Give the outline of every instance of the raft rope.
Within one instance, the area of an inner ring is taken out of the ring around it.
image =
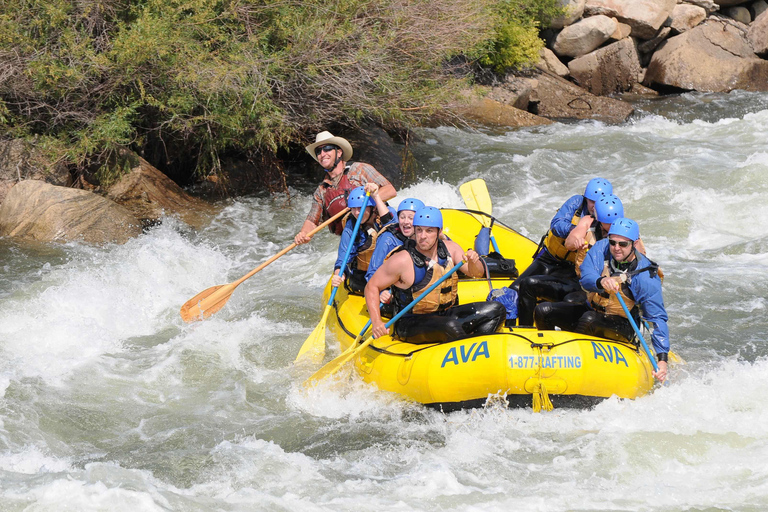
[[[532,394],[532,406],[533,412],[538,413],[542,411],[542,409],[546,411],[552,411],[554,407],[549,397],[546,386],[542,380],[541,375],[542,367],[543,363],[542,346],[536,347],[538,354],[538,360],[537,369],[535,377],[539,381],[534,387]]]

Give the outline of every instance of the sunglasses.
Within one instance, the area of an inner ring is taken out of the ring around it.
[[[626,248],[630,246],[632,242],[630,241],[621,241],[610,239],[609,240],[610,247],[611,246],[620,245],[618,246],[622,248]]]
[[[339,146],[331,145],[327,145],[321,146],[316,148],[315,151],[316,156],[318,156],[323,152],[330,152],[340,148],[337,147]]]

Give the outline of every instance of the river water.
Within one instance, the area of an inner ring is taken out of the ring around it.
[[[443,414],[377,391],[355,379],[305,391],[300,384],[313,370],[291,364],[300,346],[321,319],[321,293],[335,259],[334,239],[326,233],[283,257],[237,288],[224,309],[206,321],[186,326],[177,312],[184,302],[207,287],[236,280],[290,243],[308,208],[311,188],[293,190],[293,196],[250,197],[227,202],[209,226],[197,232],[172,219],[122,246],[36,245],[0,239],[0,511],[247,511],[514,510],[537,511],[606,510],[765,510],[768,506],[768,240],[763,223],[768,216],[768,95],[737,92],[725,95],[690,94],[657,100],[638,100],[633,120],[617,127],[590,121],[506,132],[474,132],[442,127],[423,131],[414,150],[421,169],[398,197],[416,196],[435,206],[462,207],[457,185],[480,176],[487,181],[496,217],[537,241],[559,205],[597,175],[611,180],[629,215],[639,221],[649,256],[663,267],[672,347],[687,363],[672,367],[670,383],[635,401],[610,399],[589,410],[558,409],[545,413],[505,408],[498,397],[482,409]]]

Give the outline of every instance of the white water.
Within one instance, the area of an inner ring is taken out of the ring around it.
[[[196,233],[173,219],[123,246],[29,245],[0,240],[0,510],[186,510],[484,510],[762,510],[768,507],[768,303],[768,241],[763,228],[768,206],[768,95],[737,93],[726,95],[692,95],[640,104],[641,116],[622,126],[584,123],[502,133],[475,133],[445,128],[424,131],[415,151],[421,166],[418,182],[406,187],[398,197],[417,196],[436,206],[462,207],[457,185],[476,176],[486,178],[498,219],[538,241],[557,207],[595,175],[611,179],[629,215],[638,220],[650,256],[663,267],[672,346],[688,363],[672,369],[671,383],[636,401],[607,400],[591,410],[556,410],[547,414],[502,407],[497,397],[484,409],[443,414],[409,403],[354,380],[332,382],[306,393],[299,385],[312,370],[291,365],[299,347],[319,321],[323,306],[320,296],[334,259],[334,239],[326,234],[283,257],[240,286],[222,311],[202,323],[184,325],[177,311],[186,300],[207,287],[232,282],[290,243],[308,208],[310,190],[295,191],[289,204],[283,196],[248,198],[227,203],[209,227]]]

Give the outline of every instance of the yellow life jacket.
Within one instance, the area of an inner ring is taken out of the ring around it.
[[[381,231],[376,229],[373,225],[366,228],[367,235],[367,240],[363,248],[359,250],[356,256],[356,269],[360,271],[367,271],[376,245],[376,241]]]
[[[415,279],[418,274],[417,267],[425,270],[424,277],[418,282],[414,282],[412,286],[406,290],[397,289],[394,295],[398,310],[402,309],[424,290],[436,282],[453,268],[454,264],[449,252],[442,241],[438,241],[438,261],[428,260],[416,250],[416,243],[412,240],[407,240],[400,250],[407,250],[413,261]],[[414,314],[427,314],[445,310],[458,303],[458,276],[454,272],[441,286],[434,289],[418,303],[414,307],[410,312]],[[440,259],[446,260],[444,266],[439,263]]]
[[[596,311],[610,315],[618,315],[626,318],[627,316],[624,311],[615,294],[610,294],[604,290],[600,292],[588,292],[586,297]],[[629,277],[627,273],[621,273],[622,280],[619,292],[627,307],[631,311],[635,306],[635,302],[629,290],[627,278]],[[611,277],[611,271],[608,258],[606,259],[603,271],[601,275],[604,277]]]
[[[565,239],[557,236],[549,229],[546,234],[543,243],[551,255],[558,259],[574,263],[576,258],[576,252],[567,250],[565,246]],[[577,225],[581,217],[581,208],[579,208],[572,218],[571,223],[575,226]]]

